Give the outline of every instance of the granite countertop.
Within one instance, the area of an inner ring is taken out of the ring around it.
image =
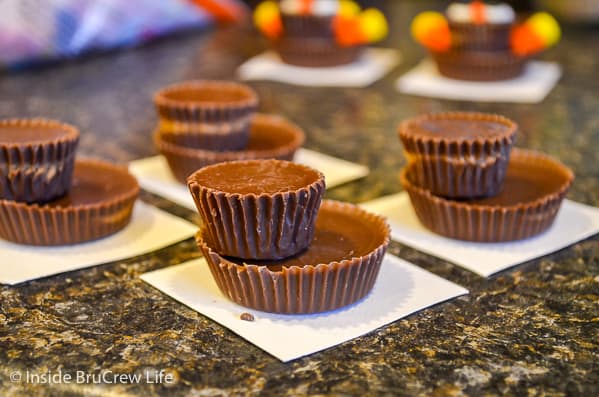
[[[272,395],[325,394],[358,395],[394,394],[459,395],[599,395],[599,235],[579,243],[486,279],[405,246],[393,242],[390,252],[471,290],[471,294],[429,308],[349,342],[289,363],[282,363],[211,320],[182,305],[139,280],[141,274],[200,256],[192,239],[146,255],[0,289],[0,395],[214,395],[262,393]],[[520,122],[519,147],[542,150],[562,160],[575,171],[577,177],[568,198],[599,207],[599,78],[599,57],[591,50],[599,47],[599,30],[566,27],[562,44],[542,56],[560,61],[565,76],[542,104],[479,104],[399,95],[392,86],[395,79],[417,63],[425,53],[408,36],[410,18],[431,3],[389,1],[385,4],[393,22],[391,38],[384,45],[402,48],[403,63],[384,79],[367,88],[305,88],[267,82],[251,82],[261,97],[261,111],[282,114],[306,129],[306,147],[371,167],[369,177],[327,191],[327,198],[358,202],[401,191],[396,177],[405,160],[394,129],[401,119],[423,112],[445,110],[475,110],[501,113]],[[0,76],[0,117],[46,116],[70,122],[82,128],[81,153],[123,163],[155,154],[150,135],[156,121],[151,94],[168,83],[194,78],[232,78],[238,65],[264,48],[264,44],[248,27],[228,27],[213,31],[175,36],[137,49],[92,57],[36,70]],[[163,371],[174,379],[168,384],[42,384],[10,381],[14,371],[37,373],[55,372],[96,374],[105,371],[128,374]],[[179,216],[194,220],[196,214],[145,192],[142,199]],[[19,266],[1,261],[1,266]]]

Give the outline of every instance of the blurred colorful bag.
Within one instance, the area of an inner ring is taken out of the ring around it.
[[[0,4],[0,66],[18,66],[50,59],[73,57],[91,50],[104,50],[117,47],[134,45],[176,30],[206,26],[216,21],[234,21],[243,18],[247,11],[240,0],[46,0],[2,0]]]

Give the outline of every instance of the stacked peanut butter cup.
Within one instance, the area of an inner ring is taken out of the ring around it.
[[[139,192],[137,181],[125,169],[100,161],[75,159],[80,133],[75,127],[57,121],[41,119],[14,119],[0,121],[0,238],[20,244],[37,245],[62,245],[79,243],[99,238],[114,233],[127,225],[130,219],[133,206]]]
[[[348,305],[362,298],[372,289],[389,241],[389,229],[384,219],[369,213],[353,205],[322,199],[325,189],[324,175],[310,167],[286,161],[272,159],[226,162],[204,167],[188,177],[188,185],[203,223],[196,237],[197,244],[204,255],[219,289],[231,300],[241,305],[263,311],[281,313],[313,313],[331,310]]]
[[[159,126],[154,134],[154,143],[159,152],[165,157],[172,172],[178,181],[185,183],[188,176],[198,169],[208,165],[227,161],[271,158],[291,160],[297,150],[304,143],[304,133],[299,127],[281,117],[256,113],[258,105],[258,96],[249,86],[235,82],[201,80],[185,82],[167,87],[155,94],[154,101],[160,120]]]
[[[283,62],[293,65],[309,67],[327,67],[347,64],[356,61],[363,51],[364,45],[340,45],[336,42],[334,26],[335,15],[293,14],[281,12],[281,22],[283,33],[280,38],[273,41],[272,45]]]
[[[494,23],[457,22],[449,18],[449,29],[451,33],[451,48],[446,52],[431,52],[441,75],[455,79],[473,81],[493,81],[510,79],[518,76],[523,73],[525,65],[529,58],[515,54],[510,49],[510,34],[514,26],[514,22]]]
[[[404,121],[399,128],[399,136],[404,146],[408,164],[400,173],[401,183],[409,195],[417,217],[424,226],[434,232],[447,237],[463,240],[482,242],[499,242],[523,239],[539,234],[551,226],[574,177],[570,169],[547,155],[532,151],[512,149],[518,127],[516,123],[500,115],[468,112],[450,112],[424,115]]]

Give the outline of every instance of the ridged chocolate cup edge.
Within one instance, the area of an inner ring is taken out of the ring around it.
[[[303,145],[305,138],[303,130],[293,123],[279,116],[260,114],[256,114],[252,122],[251,128],[257,128],[272,127],[285,130],[290,136],[290,140],[285,144],[272,149],[262,150],[218,151],[214,151],[190,148],[168,143],[161,139],[158,131],[154,131],[154,144],[156,148],[166,159],[173,174],[178,181],[187,184],[187,177],[200,168],[210,165],[227,161],[249,160],[256,159],[266,159],[293,160],[296,151]]]
[[[197,182],[198,175],[220,165],[216,164],[206,167],[189,176],[187,182],[191,194],[216,251],[224,255],[247,259],[277,260],[295,255],[305,249],[313,239],[314,227],[325,188],[325,179],[322,173],[305,165],[271,159],[265,160],[251,160],[231,162],[240,167],[257,162],[272,163],[272,167],[283,164],[316,176],[308,185],[292,190],[273,193],[245,194],[225,192]]]
[[[452,199],[470,199],[490,197],[499,193],[502,189],[509,161],[510,153],[506,152],[505,156],[499,156],[489,161],[473,164],[465,162],[460,163],[442,158],[416,158],[409,162],[412,168],[412,176],[415,184],[429,191],[434,195]]]
[[[476,112],[443,112],[425,114],[405,120],[399,125],[398,134],[410,164],[415,164],[419,186],[429,190],[436,195],[452,198],[473,198],[494,195],[501,189],[511,151],[519,126],[513,121],[501,115]],[[459,120],[500,123],[508,128],[502,133],[494,136],[464,137],[455,137],[445,136],[441,133],[437,136],[428,136],[413,129],[425,121],[434,121],[436,120]]]
[[[259,101],[257,94],[250,86],[239,82],[220,80],[191,80],[171,85],[160,90],[154,95],[153,100],[160,119],[176,121],[182,123],[206,123],[210,124],[225,123],[251,116],[257,109]],[[229,101],[204,101],[182,100],[170,98],[169,95],[175,92],[196,90],[227,91],[235,91],[243,97]]]
[[[409,195],[417,217],[424,226],[435,233],[448,237],[461,240],[480,242],[501,242],[525,239],[541,233],[551,226],[558,212],[562,202],[574,179],[574,175],[570,169],[558,161],[544,154],[532,151],[514,149],[512,156],[512,162],[535,162],[544,164],[548,172],[554,172],[562,178],[563,182],[556,191],[532,201],[510,206],[488,205],[476,205],[461,201],[454,201],[433,195],[430,191],[417,186],[410,181],[407,176],[409,166],[402,169],[400,176],[401,183]]]
[[[282,38],[272,43],[272,47],[279,56],[283,62],[291,65],[303,67],[330,67],[349,64],[358,59],[362,53],[364,48],[363,46],[339,46],[333,39],[328,43],[326,39],[314,38]]]
[[[467,81],[498,81],[512,79],[521,75],[524,71],[525,66],[529,59],[528,57],[522,57],[515,55],[508,51],[498,54],[482,54],[457,51],[445,52],[431,52],[431,56],[435,60],[439,73],[443,76],[453,79]]]
[[[110,235],[124,228],[129,222],[133,207],[140,190],[136,179],[124,168],[103,161],[87,159],[77,161],[77,163],[93,164],[99,168],[107,168],[125,173],[130,180],[131,184],[130,190],[111,199],[98,203],[66,207],[50,207],[42,205],[21,203],[8,200],[0,200],[0,238],[20,244],[44,246],[65,245],[75,244],[93,240]]]
[[[485,23],[481,24],[469,22],[456,22],[449,19],[448,23],[452,38],[452,47],[459,50],[472,51],[510,51],[510,33],[515,23]]]
[[[449,112],[427,113],[402,121],[399,126],[398,131],[399,136],[407,152],[422,155],[430,155],[441,154],[452,157],[448,150],[453,149],[459,152],[464,151],[458,146],[450,146],[453,145],[482,145],[489,144],[493,145],[504,143],[510,143],[518,130],[518,125],[516,122],[498,114],[477,112],[461,112]],[[437,137],[429,136],[425,136],[411,130],[411,126],[425,121],[448,120],[460,120],[488,122],[496,122],[504,125],[508,128],[501,134],[494,136],[468,137],[459,137],[453,138],[441,135]],[[433,146],[439,149],[431,153],[427,146],[431,144],[440,146]],[[422,148],[426,149],[424,152]]]
[[[40,118],[31,119],[6,119],[0,121],[0,128],[6,127],[17,128],[45,128],[61,130],[65,133],[58,137],[20,142],[0,142],[0,199],[4,199],[30,203],[37,202],[46,202],[64,195],[69,189],[71,184],[75,154],[79,141],[80,134],[78,129],[71,125],[55,120]],[[5,176],[4,169],[8,172]]]
[[[203,240],[201,230],[196,236],[196,241],[206,260],[218,287],[228,299],[243,306],[262,311],[287,314],[302,314],[324,312],[347,306],[364,298],[373,288],[390,240],[390,229],[384,218],[367,212],[354,205],[324,199],[322,207],[332,207],[362,217],[372,223],[380,230],[381,242],[375,249],[365,255],[339,261],[303,266],[293,266],[277,271],[270,270],[267,266],[249,265],[238,264],[218,254]]]
[[[173,145],[194,149],[198,149],[216,151],[238,151],[246,148],[249,140],[249,125],[242,129],[226,133],[214,132],[198,132],[191,130],[166,131],[159,128],[160,139],[166,143]]]

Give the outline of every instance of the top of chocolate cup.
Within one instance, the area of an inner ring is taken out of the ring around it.
[[[404,121],[400,124],[399,131],[400,137],[405,137],[425,139],[430,140],[442,140],[450,142],[483,140],[498,141],[509,137],[516,133],[518,126],[515,122],[503,116],[493,114],[474,112],[442,112],[421,115]]]
[[[188,184],[191,188],[193,185],[200,186],[211,191],[224,193],[228,195],[272,195],[290,192],[295,192],[302,189],[309,189],[311,185],[321,184],[324,178],[322,173],[307,166],[283,160],[267,159],[269,160],[252,160],[224,162],[204,167],[188,177]]]
[[[314,225],[325,189],[325,182],[323,174],[309,167],[287,161],[269,159],[226,162],[205,167],[192,174],[188,179],[188,186],[202,220],[214,244],[215,251],[223,255],[247,259],[280,259],[295,255],[307,248],[312,240],[314,233]]]
[[[73,141],[78,139],[80,134],[77,128],[71,125],[54,120],[39,118],[34,118],[30,119],[10,119],[0,120],[0,147],[19,147],[46,144],[58,144]]]
[[[247,85],[231,81],[211,80],[193,80],[171,85],[157,92],[154,97],[154,102],[160,116],[166,119],[188,122],[224,122],[251,114],[255,111],[258,105],[258,97],[254,90]]]

